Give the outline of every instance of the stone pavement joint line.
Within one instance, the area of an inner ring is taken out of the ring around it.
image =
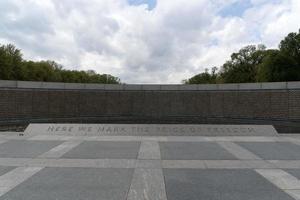
[[[261,175],[267,179],[275,185],[281,189],[286,190],[300,190],[300,182],[297,178],[286,172],[280,169],[257,169],[256,172],[257,172]]]
[[[165,168],[171,168],[178,169],[182,168],[189,169],[203,169],[207,168],[205,161],[201,160],[188,160],[190,161],[182,160],[163,160],[162,163],[162,167]]]
[[[144,169],[138,168],[140,169],[135,169],[132,181],[128,195],[127,200],[148,200],[152,199],[159,200],[167,200],[167,196],[166,194],[164,178],[163,174],[162,169]]]
[[[4,140],[0,139],[0,144],[7,142],[7,140]]]
[[[261,158],[251,152],[240,146],[232,142],[217,142],[219,145],[228,151],[236,157],[241,160],[262,160]]]
[[[288,142],[290,142],[297,145],[300,145],[300,139],[290,138],[288,138]]]
[[[274,169],[279,167],[266,160],[147,160],[125,159],[63,159],[31,158],[0,158],[1,166],[13,166],[18,167],[22,166],[39,167],[74,167],[97,168],[179,168],[211,169]],[[290,161],[281,161],[286,162],[285,166],[288,166]],[[300,164],[298,167],[294,167],[294,169],[300,169]]]
[[[66,153],[72,149],[77,146],[81,143],[83,143],[80,141],[67,141],[57,146],[45,153],[37,157],[40,158],[59,158],[63,156]]]
[[[158,142],[154,141],[142,141],[141,144],[140,150],[138,155],[138,159],[155,160],[159,160],[161,159],[160,148]]]
[[[1,176],[0,177],[0,197],[18,185],[25,181],[32,176],[44,168],[42,167],[19,167]]]
[[[273,164],[276,167],[274,168],[285,169],[300,169],[300,160],[269,160],[268,162]]]
[[[255,171],[272,183],[279,188],[283,190],[288,194],[297,200],[299,200],[300,198],[300,180],[288,173],[280,169],[256,169]]]
[[[300,190],[285,190],[287,191],[284,191],[296,200],[300,200]]]

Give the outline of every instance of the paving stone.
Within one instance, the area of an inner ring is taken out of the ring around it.
[[[0,166],[0,176],[1,176],[10,171],[14,169],[15,167],[4,166]]]
[[[163,160],[236,160],[237,158],[222,148],[217,144],[213,142],[160,142],[159,145],[160,143],[161,156]]]
[[[289,194],[291,196],[296,200],[300,200],[300,190],[286,190],[285,192]]]
[[[144,168],[157,169],[161,169],[162,167],[162,165],[161,160],[137,160],[136,165],[135,167],[138,168]]]
[[[38,156],[48,151],[56,146],[61,144],[63,142],[61,141],[38,141],[18,140],[11,140],[4,143],[0,144],[0,157],[3,158],[33,158]]]
[[[64,158],[70,158],[75,159],[73,158],[84,159],[135,159],[137,158],[140,146],[140,142],[121,142],[101,141],[85,141],[62,156]]]
[[[14,167],[20,166],[24,166],[29,162],[31,162],[29,161],[33,159],[31,158],[0,158],[0,165],[3,166],[16,166]]]
[[[300,160],[269,160],[268,162],[274,164],[272,165],[277,166],[273,168],[289,169],[300,169]]]
[[[198,168],[196,169],[206,168],[205,162],[204,161],[194,160],[163,160],[162,163],[162,167],[165,168],[187,168],[185,169],[192,168]]]
[[[45,168],[30,178],[22,184],[19,185],[1,197],[0,200],[76,200],[126,200],[127,193],[129,189],[133,173],[133,169],[104,169],[70,168]]]
[[[294,199],[252,170],[222,170],[208,169],[204,170],[198,169],[164,169],[163,172],[164,172],[167,196],[169,200],[241,200],[294,200]]]
[[[58,158],[60,157],[69,151],[73,148],[77,146],[82,142],[80,141],[68,141],[59,145],[45,153],[39,156],[39,158]]]
[[[68,200],[72,199],[87,200],[99,199],[150,200],[178,200],[195,200],[257,200],[294,200],[300,198],[300,149],[300,145],[289,136],[283,137],[232,136],[228,137],[182,136],[88,136],[40,135],[29,138],[25,137],[15,140],[10,136],[2,135],[0,142],[0,200],[58,200]]]
[[[295,177],[283,170],[279,169],[257,169],[256,172],[260,174],[260,175],[264,177],[269,181],[275,185],[279,188],[285,190],[300,190],[300,181]]]
[[[0,140],[0,144],[7,142],[7,140]]]
[[[261,160],[261,158],[260,158],[249,151],[245,149],[234,143],[230,142],[218,142],[219,145],[228,151],[239,159],[244,160]]]
[[[5,174],[1,176],[0,177],[0,197],[9,191],[14,188],[18,185],[22,183],[29,178],[44,168],[38,167],[18,167]]]
[[[292,175],[300,180],[300,169],[286,169],[283,171],[285,171]]]
[[[144,141],[141,143],[141,147],[139,152],[138,159],[150,159],[154,160],[157,159],[161,159],[160,151],[159,148],[159,144],[157,142],[153,141]]]
[[[167,200],[166,195],[164,180],[162,169],[136,169],[135,171],[130,189],[127,200]]]
[[[260,157],[266,160],[300,160],[300,146],[298,145],[287,142],[238,142],[237,144],[247,149],[255,154]]]
[[[239,160],[205,160],[204,162],[207,167],[207,168],[218,169],[246,169],[251,168],[248,164],[247,162]]]
[[[243,161],[246,162],[248,166],[252,169],[273,169],[277,167],[274,164],[264,160],[245,160],[247,161]]]

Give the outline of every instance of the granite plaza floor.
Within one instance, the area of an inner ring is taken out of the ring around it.
[[[270,136],[231,136],[225,137],[181,136],[148,137],[142,136],[54,136],[41,135],[19,136],[15,133],[0,133],[0,200],[157,200],[274,200],[300,200],[300,135]]]

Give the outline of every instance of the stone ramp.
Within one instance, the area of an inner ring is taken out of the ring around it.
[[[30,124],[25,131],[25,135],[51,135],[74,136],[276,136],[277,132],[275,128],[271,125],[184,125],[178,124],[174,125],[166,124]]]

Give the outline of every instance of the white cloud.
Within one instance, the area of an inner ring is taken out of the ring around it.
[[[158,0],[156,8],[150,11],[147,9],[147,5],[131,6],[124,0],[92,0],[88,1],[76,0],[0,0],[0,43],[12,42],[23,50],[25,58],[34,60],[45,59],[55,60],[70,69],[93,69],[100,73],[108,73],[120,77],[123,82],[130,83],[179,83],[184,79],[203,71],[205,67],[219,66],[229,57],[231,53],[248,44],[264,43],[271,47],[276,47],[281,39],[288,33],[299,29],[298,19],[300,19],[300,0],[250,0],[253,6],[245,11],[242,17],[236,16],[222,16],[218,14],[223,7],[229,6],[238,0],[191,0],[187,1],[181,0]]]

